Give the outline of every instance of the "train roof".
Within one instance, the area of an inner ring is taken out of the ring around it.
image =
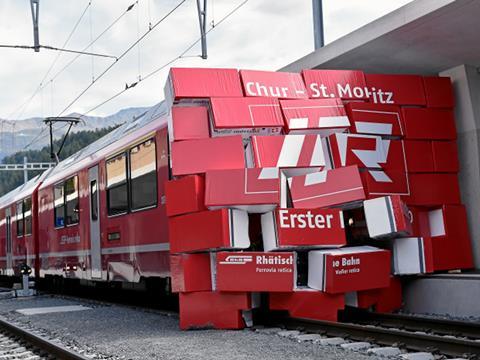
[[[0,198],[0,208],[4,208],[10,205],[31,195],[48,175],[52,172],[53,168],[51,168],[38,175],[11,191],[1,197]]]
[[[151,107],[151,108],[144,113],[137,117],[133,118],[106,135],[74,154],[62,161],[49,173],[41,187],[44,188],[72,175],[82,169],[93,165],[103,158],[121,149],[138,138],[167,125],[167,117],[168,111],[165,102],[163,101]]]

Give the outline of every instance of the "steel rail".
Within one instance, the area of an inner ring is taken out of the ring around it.
[[[464,337],[480,340],[480,323],[446,319],[428,318],[430,317],[402,314],[374,313],[365,311],[348,312],[348,321],[363,324],[369,324],[384,327],[392,327],[412,331],[424,331],[422,332],[444,335],[451,335],[460,337]]]
[[[366,341],[389,346],[396,345],[408,349],[408,350],[437,352],[446,355],[456,357],[467,357],[470,359],[480,359],[480,342],[472,340],[441,336],[442,335],[427,334],[419,333],[397,329],[390,329],[368,325],[349,323],[321,321],[307,319],[287,318],[283,318],[282,320],[274,322],[275,326],[282,326],[288,329],[297,330],[324,335],[336,336],[358,341]]]
[[[53,342],[43,337],[39,336],[16,325],[4,319],[0,319],[0,330],[3,330],[13,337],[17,337],[29,344],[40,351],[59,359],[68,360],[88,360],[90,359],[63,346]]]

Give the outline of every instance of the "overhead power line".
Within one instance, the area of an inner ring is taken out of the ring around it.
[[[43,87],[43,84],[61,55],[60,51],[53,61],[36,89],[28,99],[19,107],[11,113],[8,117],[10,118],[19,111],[28,106],[33,99]],[[80,16],[64,42],[61,48],[65,48],[78,27],[87,11],[87,9],[92,5],[90,0],[87,5],[82,12]],[[24,112],[22,111],[18,117]]]
[[[109,102],[120,96],[127,91],[136,86],[141,82],[148,79],[175,62],[179,59],[189,57],[185,55],[201,41],[202,37],[200,37],[187,47],[178,55],[171,59],[167,62],[152,71],[138,80],[130,84],[125,84],[125,88],[91,108],[87,111],[80,115],[80,118],[84,117]],[[205,33],[207,34],[214,30],[244,6],[249,0],[244,0],[223,17],[216,23],[211,25],[211,28]],[[27,145],[24,148],[24,150],[28,149],[31,145],[37,141],[45,132],[47,128],[43,128],[41,132]],[[59,131],[67,126],[63,126],[56,131]],[[175,9],[181,5],[183,2],[179,3]],[[194,57],[201,57],[201,55],[197,55]],[[129,48],[135,47],[135,44]]]
[[[60,54],[58,54],[43,77],[41,81],[36,89],[30,97],[8,116],[9,119],[22,108],[28,108],[28,106],[35,96],[49,84],[55,80],[65,71],[85,52],[95,43],[101,38],[114,26],[131,10],[138,4],[138,0],[128,6],[115,20],[111,23],[98,35],[86,46],[80,51],[83,52],[78,54],[51,77],[49,81],[45,81],[52,70]],[[83,11],[69,35],[63,45],[64,48],[70,39],[86,13],[91,4],[91,0]]]
[[[135,41],[123,52],[119,55],[116,61],[109,66],[101,73],[66,106],[57,116],[61,116],[87,92],[95,83],[99,80],[123,58],[127,54],[141,41],[149,34],[159,25],[164,21],[177,10],[180,6],[186,2],[186,0],[182,0],[176,5],[168,12],[154,24],[141,36]]]
[[[178,60],[187,57],[186,54],[196,45],[202,41],[202,36],[201,36],[178,55],[168,61],[159,67],[155,69],[146,75],[141,77],[136,81],[129,84],[127,83],[125,84],[125,88],[91,108],[80,116],[80,118],[84,117],[102,106],[118,97],[135,86],[153,76]],[[206,31],[205,35],[206,35],[215,29],[235,13],[250,0],[244,0],[223,17],[207,31]],[[194,57],[202,57],[201,55],[197,55]]]
[[[92,56],[103,57],[112,58],[116,60],[118,58],[115,56],[111,55],[88,52],[80,50],[76,50],[61,48],[45,45],[39,45],[38,47],[25,45],[12,45],[0,44],[0,48],[12,48],[31,49],[40,48],[62,52],[73,53],[83,55],[88,55]]]

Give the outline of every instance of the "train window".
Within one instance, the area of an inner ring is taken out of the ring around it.
[[[130,169],[131,191],[131,206],[132,210],[136,210],[144,208],[156,206],[157,204],[157,185],[156,162],[156,149],[154,140],[151,139],[130,149]]]
[[[98,195],[97,184],[97,180],[92,180],[90,183],[90,191],[91,211],[91,220],[95,221],[98,220]]]
[[[22,237],[24,233],[24,226],[23,207],[23,202],[20,202],[16,204],[16,223],[17,233],[17,237]]]
[[[70,225],[77,224],[79,221],[79,210],[78,187],[78,176],[73,176],[75,177],[70,178],[65,181],[65,188],[64,193],[65,191],[66,214],[65,221],[67,226]]]
[[[128,209],[127,168],[126,166],[127,162],[126,153],[123,153],[107,161],[106,165],[107,181],[107,201],[108,215],[116,215],[126,213]]]
[[[24,225],[25,227],[25,235],[31,235],[32,233],[32,199],[30,198],[26,198],[23,202]]]
[[[55,227],[63,227],[65,224],[64,217],[65,219],[64,194],[64,184],[62,183],[63,184],[58,184],[54,186],[54,223]]]

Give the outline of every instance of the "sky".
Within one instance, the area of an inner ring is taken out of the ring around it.
[[[104,116],[129,107],[149,106],[161,101],[169,66],[165,67],[114,99],[100,106],[105,101],[135,82],[175,59],[200,36],[196,0],[114,0],[40,0],[39,28],[41,45],[81,51],[119,17],[126,13],[86,51],[111,57],[82,55],[61,71],[77,55],[68,53],[42,49],[37,53],[30,49],[14,49],[0,48],[0,119],[14,120],[40,116],[44,117],[64,115],[74,112],[91,115]],[[246,0],[207,0],[207,29],[213,28],[207,36],[208,60],[200,59],[200,45],[195,46],[182,57],[169,65],[182,67],[226,67],[248,69],[276,70],[313,51],[312,0],[249,0],[229,17],[220,23],[221,19]],[[323,0],[325,41],[329,43],[370,22],[406,4],[412,0]],[[0,45],[33,45],[33,33],[29,0],[0,0]],[[148,32],[141,42],[117,61],[110,56],[118,57],[146,32]],[[150,28],[180,3],[181,5],[148,33]],[[103,76],[99,77],[111,64],[115,64]],[[131,4],[136,4],[130,11],[124,12]]]

